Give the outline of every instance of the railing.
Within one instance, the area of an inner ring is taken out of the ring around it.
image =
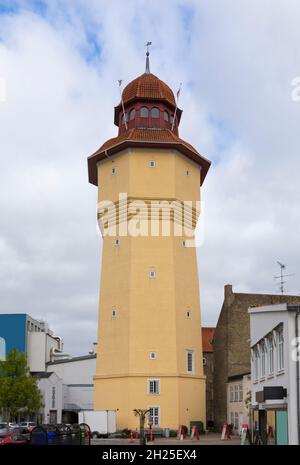
[[[80,424],[66,425],[67,424],[53,425],[40,425],[34,428],[30,433],[29,445],[90,445],[91,432],[89,426],[84,423]]]

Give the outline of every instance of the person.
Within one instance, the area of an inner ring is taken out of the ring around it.
[[[233,426],[232,424],[227,424],[226,427],[226,437],[227,439],[231,439]]]

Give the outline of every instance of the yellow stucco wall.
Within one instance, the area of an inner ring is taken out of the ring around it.
[[[160,407],[160,426],[177,429],[179,424],[188,424],[192,420],[205,420],[205,381],[203,376],[198,274],[195,248],[183,247],[182,242],[184,236],[176,237],[172,235],[165,237],[160,235],[156,237],[119,237],[120,243],[116,246],[114,237],[104,236],[103,241],[102,268],[100,289],[97,369],[94,381],[94,408],[98,410],[107,409],[117,409],[117,429],[138,427],[138,420],[133,414],[133,408]],[[143,199],[149,202],[153,199],[197,201],[200,195],[200,167],[175,150],[131,149],[98,163],[98,201],[109,200],[118,203],[120,192],[126,193],[130,199]],[[147,393],[147,382],[149,378],[160,379],[160,395],[152,395]],[[188,375],[186,364],[187,350],[194,350],[194,372]],[[157,352],[156,360],[150,360],[150,352]],[[149,160],[155,160],[155,168],[149,168]],[[154,279],[149,277],[150,269],[157,273]],[[113,307],[116,311],[116,317],[111,316]],[[112,167],[117,169],[112,175]]]

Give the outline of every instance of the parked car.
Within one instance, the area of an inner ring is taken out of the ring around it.
[[[10,428],[9,434],[10,433],[12,433],[24,435],[24,436],[29,438],[30,434],[30,433],[29,429],[25,427],[18,426],[14,428]]]
[[[17,423],[11,422],[9,424],[9,428],[11,429],[15,428],[19,426]]]
[[[18,426],[21,427],[26,428],[30,431],[38,425],[34,422],[20,422]]]
[[[28,444],[28,440],[22,435],[18,433],[9,433],[7,434],[1,434],[0,437],[0,445],[26,445]]]
[[[5,423],[0,423],[0,434],[6,434],[7,432],[7,424]]]

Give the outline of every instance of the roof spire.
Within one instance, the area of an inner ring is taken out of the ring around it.
[[[144,45],[147,47],[146,58],[146,64],[145,73],[150,74],[150,70],[149,57],[150,53],[149,52],[149,46],[152,45],[152,42],[148,42]]]

